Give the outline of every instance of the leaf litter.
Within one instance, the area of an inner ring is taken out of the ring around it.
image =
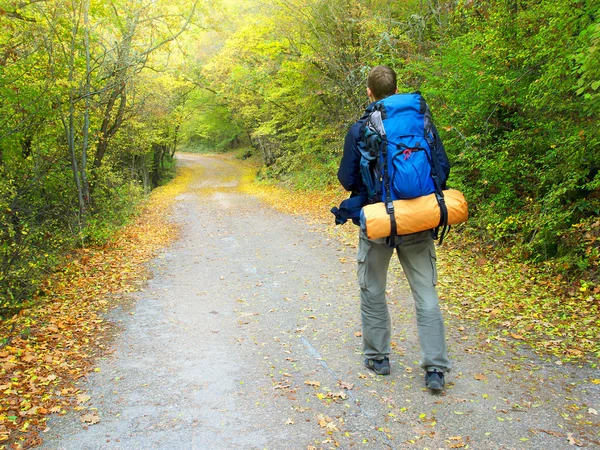
[[[118,305],[129,293],[139,290],[147,276],[144,264],[156,256],[157,252],[175,239],[179,228],[168,220],[169,212],[176,196],[183,192],[191,179],[191,170],[183,168],[170,184],[156,189],[140,208],[138,216],[115,236],[112,241],[101,247],[79,249],[71,254],[69,260],[55,270],[44,282],[41,289],[28,306],[12,317],[0,323],[0,406],[0,448],[24,449],[39,445],[42,441],[40,432],[47,428],[46,423],[50,414],[65,414],[71,409],[85,410],[92,398],[77,387],[77,382],[93,370],[93,361],[106,350],[114,331],[114,326],[103,319],[109,309]],[[101,420],[96,412],[86,412],[79,419],[85,426],[97,424]]]

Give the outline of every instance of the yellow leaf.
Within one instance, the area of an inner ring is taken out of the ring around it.
[[[327,426],[327,424],[331,422],[331,420],[329,417],[321,415],[319,415],[317,419],[318,420],[318,424],[323,428]]]

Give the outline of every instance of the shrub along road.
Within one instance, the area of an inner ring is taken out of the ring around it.
[[[447,317],[449,349],[455,365],[444,394],[434,395],[424,389],[411,295],[402,279],[390,275],[389,300],[394,328],[391,376],[376,376],[362,366],[358,295],[355,271],[355,250],[327,235],[325,228],[302,217],[283,214],[240,190],[241,166],[224,158],[183,154],[177,160],[194,174],[187,190],[178,197],[173,216],[182,227],[181,237],[151,263],[152,278],[130,306],[113,309],[108,316],[122,331],[113,343],[113,352],[99,361],[80,388],[86,391],[92,408],[84,417],[75,412],[49,420],[43,449],[122,449],[174,448],[259,449],[364,448],[568,449],[576,446],[599,448],[600,377],[596,371],[545,362],[523,349],[513,349],[501,342],[490,348],[476,330],[468,329],[454,317]]]

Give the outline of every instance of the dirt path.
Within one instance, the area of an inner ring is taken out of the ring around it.
[[[600,386],[588,381],[599,377],[597,372],[542,362],[531,355],[502,348],[481,352],[476,333],[461,332],[457,323],[449,322],[449,346],[455,366],[445,394],[436,396],[426,391],[416,362],[419,358],[412,300],[402,280],[390,284],[390,299],[395,333],[391,376],[378,378],[362,367],[360,328],[354,251],[329,238],[322,227],[278,212],[235,189],[240,175],[225,159],[194,155],[179,155],[179,163],[191,167],[196,175],[188,191],[179,197],[174,217],[183,225],[182,238],[153,261],[153,278],[130,309],[117,309],[110,315],[123,331],[115,340],[113,354],[98,362],[98,368],[81,387],[87,390],[101,422],[84,428],[76,412],[50,422],[43,449],[307,449],[311,448],[420,449],[571,449],[575,445],[600,449],[597,411],[600,411]]]

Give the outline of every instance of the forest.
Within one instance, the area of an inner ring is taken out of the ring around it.
[[[371,67],[385,63],[397,70],[400,92],[420,91],[428,101],[453,167],[449,186],[463,191],[469,202],[471,218],[466,226],[454,232],[453,240],[474,243],[502,257],[539,264],[588,288],[596,288],[600,250],[600,139],[598,124],[600,103],[600,4],[594,0],[410,0],[394,2],[379,0],[223,0],[215,2],[165,0],[3,0],[0,9],[0,317],[15,313],[37,291],[44,276],[77,248],[102,245],[135,214],[146,194],[173,176],[175,151],[226,152],[261,161],[258,178],[282,183],[290,189],[326,191],[339,189],[336,174],[345,133],[367,104],[365,79]]]

